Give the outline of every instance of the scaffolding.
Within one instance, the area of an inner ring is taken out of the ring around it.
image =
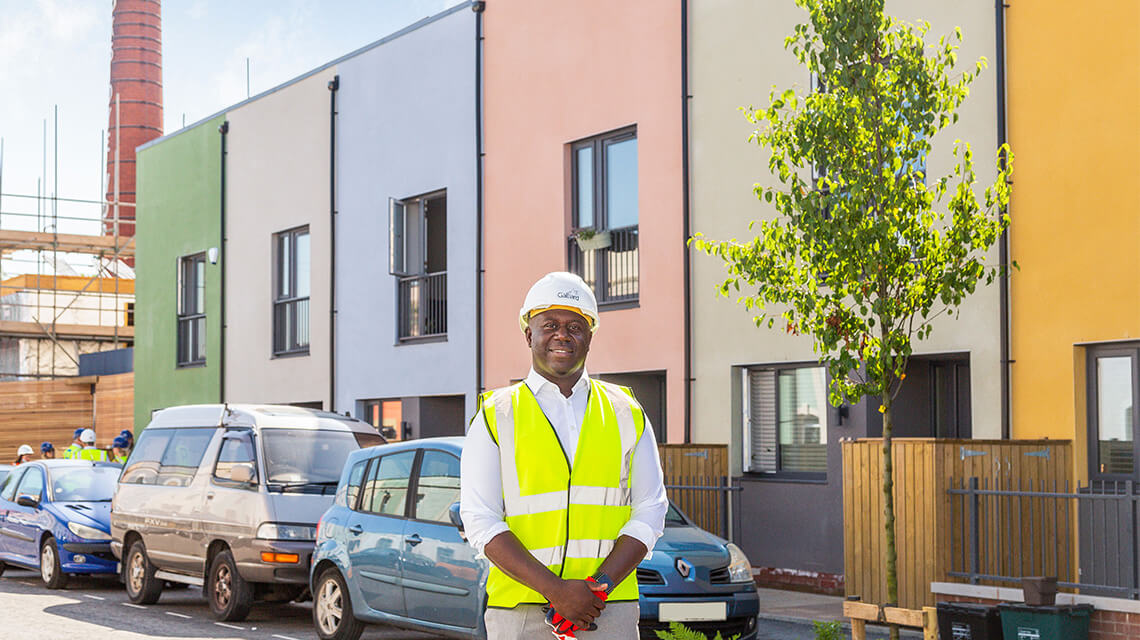
[[[3,146],[0,140],[0,380],[32,380],[78,376],[80,354],[132,346],[134,341],[134,238],[120,234],[120,208],[135,206],[133,202],[119,202],[118,171],[115,166],[115,187],[112,197],[98,200],[59,197],[58,142],[54,143],[52,189],[47,189],[47,123],[45,119],[43,169],[34,195],[3,191]],[[134,224],[133,216],[123,224]],[[55,128],[58,136],[58,115]]]

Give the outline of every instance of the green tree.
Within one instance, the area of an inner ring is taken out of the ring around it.
[[[1004,273],[1002,266],[986,260],[1008,223],[1010,160],[1007,147],[997,150],[997,180],[979,195],[970,144],[955,140],[953,174],[927,177],[925,159],[937,134],[958,121],[957,111],[986,62],[984,58],[960,70],[957,53],[961,30],[927,45],[928,23],[910,24],[883,14],[883,0],[795,0],[809,16],[784,43],[812,75],[815,91],[773,90],[767,107],[743,109],[757,128],[749,139],[770,149],[769,170],[778,180],[777,187],[755,185],[756,195],[776,208],[777,217],[750,224],[755,237],[748,241],[713,241],[697,233],[695,247],[726,262],[728,275],[719,290],[756,312],[756,325],[812,336],[814,349],[829,372],[829,401],[836,405],[870,396],[881,402],[888,600],[898,602],[891,449],[892,403],[902,383],[914,342],[930,336],[935,318],[952,315],[981,281],[989,284]]]

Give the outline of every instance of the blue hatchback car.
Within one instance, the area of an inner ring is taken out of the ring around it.
[[[110,549],[110,513],[111,501],[121,469],[119,464],[78,460],[42,460],[22,464],[11,471],[0,485],[0,574],[6,564],[39,571],[46,586],[53,589],[64,588],[70,574],[117,574],[117,563]]]
[[[458,507],[462,438],[430,438],[363,449],[349,455],[332,506],[320,520],[310,576],[315,627],[322,640],[356,640],[367,622],[380,622],[457,638],[486,638],[483,619],[488,561],[478,558],[463,538]],[[738,633],[742,640],[755,638],[758,597],[747,560],[737,547],[696,527],[672,505],[667,515],[665,532],[652,553],[636,570],[641,592],[641,637],[656,638],[653,630],[667,627],[670,620],[681,621],[692,629],[721,630],[725,638]]]

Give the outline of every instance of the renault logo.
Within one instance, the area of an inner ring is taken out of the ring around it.
[[[683,558],[678,558],[675,562],[675,567],[679,574],[685,579],[689,579],[694,567],[690,562]]]

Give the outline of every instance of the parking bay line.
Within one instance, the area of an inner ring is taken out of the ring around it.
[[[245,630],[245,628],[240,626],[234,625],[229,624],[221,622],[214,622],[215,625],[237,630]]]
[[[164,614],[184,619],[191,619],[192,616],[174,612],[168,611]]]
[[[83,594],[84,596],[85,597],[90,599],[102,601],[106,599],[105,598],[100,596],[97,596],[89,594]]]
[[[147,607],[128,602],[119,603],[121,604],[121,605],[133,608],[145,610],[147,609]]]
[[[275,634],[271,637],[276,638],[282,640],[298,640],[298,639],[283,635],[277,634]]]

